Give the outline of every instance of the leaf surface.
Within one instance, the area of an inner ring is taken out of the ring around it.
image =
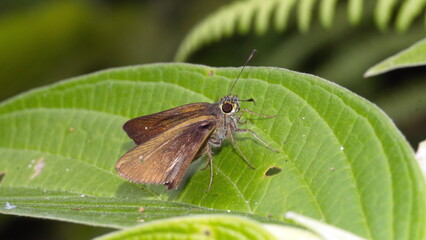
[[[424,235],[425,215],[425,186],[411,148],[389,118],[373,104],[334,84],[317,77],[278,68],[250,67],[246,69],[233,91],[243,99],[255,98],[256,104],[244,102],[241,106],[263,114],[278,116],[270,119],[244,113],[248,122],[240,127],[252,129],[266,142],[280,152],[276,153],[261,145],[251,134],[237,134],[237,144],[257,170],[251,170],[231,144],[226,144],[214,153],[214,181],[211,191],[205,193],[209,180],[209,171],[198,171],[205,163],[201,160],[193,163],[179,189],[168,191],[162,186],[132,184],[119,177],[114,168],[116,160],[135,145],[120,128],[128,119],[195,102],[214,102],[225,95],[240,69],[234,68],[217,68],[186,64],[153,64],[104,71],[80,77],[28,92],[0,104],[0,171],[3,175],[0,185],[0,213],[66,220],[109,227],[124,227],[160,218],[202,213],[232,213],[248,216],[264,222],[286,222],[285,213],[291,211],[317,219],[367,238],[376,239],[409,239]]]

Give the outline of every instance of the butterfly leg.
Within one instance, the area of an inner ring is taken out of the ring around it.
[[[210,162],[209,160],[208,160],[204,167],[203,167],[199,170],[203,171],[207,169],[208,166],[209,168]]]
[[[231,141],[233,145],[238,151],[240,153],[244,160],[249,166],[251,168],[254,170],[256,169],[253,166],[248,160],[238,146],[238,144],[237,146],[233,135],[232,132],[230,135]]]
[[[207,147],[208,148],[210,148],[206,146],[206,152],[205,150],[204,154],[207,154],[208,158],[209,158],[208,161],[207,161],[205,166],[200,169],[202,171],[206,170],[207,168],[208,166],[209,168],[210,162],[211,164],[210,157],[208,151]],[[212,155],[211,153],[210,155]]]
[[[208,162],[207,166],[206,167],[209,165],[210,165],[210,181],[208,187],[206,191],[206,193],[209,192],[210,189],[212,185],[213,181],[213,174],[214,176],[213,168],[212,159],[213,161],[213,156],[212,152],[211,147],[208,143],[206,147],[207,148]]]
[[[250,132],[254,137],[268,148],[273,151],[279,153],[279,151],[278,151],[273,148],[259,137],[255,132],[250,129],[235,129],[235,131],[241,133],[246,132]]]

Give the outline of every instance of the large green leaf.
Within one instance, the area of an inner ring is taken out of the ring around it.
[[[168,191],[162,186],[149,186],[132,184],[120,178],[115,171],[114,166],[119,157],[134,145],[120,127],[129,118],[156,112],[192,102],[214,102],[226,94],[239,69],[221,68],[184,64],[154,64],[142,66],[115,69],[84,76],[23,94],[0,104],[0,172],[4,173],[1,183],[0,203],[7,207],[0,209],[1,213],[60,219],[104,226],[122,227],[165,217],[202,213],[234,213],[250,216],[262,221],[286,222],[284,213],[291,211],[312,217],[370,239],[411,239],[424,236],[425,214],[425,186],[411,148],[387,116],[371,103],[336,85],[317,77],[277,68],[247,68],[233,91],[243,99],[256,98],[256,105],[244,102],[242,106],[264,114],[277,114],[273,119],[245,115],[249,120],[244,127],[250,128],[281,153],[276,153],[261,145],[250,135],[238,135],[238,145],[257,170],[252,170],[229,144],[216,151],[214,159],[214,181],[211,191],[205,193],[209,180],[209,171],[195,171],[203,164],[200,160],[193,165],[180,189]],[[280,168],[282,172],[269,176],[268,168]]]

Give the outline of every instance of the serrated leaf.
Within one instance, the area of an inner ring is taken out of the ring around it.
[[[253,240],[263,240],[276,239],[272,234],[257,223],[249,219],[239,217],[223,215],[212,215],[210,216],[201,216],[179,217],[157,221],[116,232],[97,238],[95,240],[107,240],[122,239],[124,240],[131,239],[135,240],[140,239],[196,239],[233,239],[242,240],[246,239]]]
[[[79,222],[102,226],[123,227],[136,224],[139,219],[146,221],[167,217],[201,213],[232,213],[245,215],[265,222],[272,221],[285,222],[284,213],[292,211],[317,219],[367,238],[376,239],[409,239],[424,235],[425,213],[425,186],[411,148],[387,116],[371,103],[336,85],[317,77],[277,68],[247,68],[233,91],[243,99],[255,98],[257,104],[243,103],[243,107],[264,114],[277,114],[274,119],[245,116],[249,121],[244,127],[250,128],[281,153],[276,153],[261,145],[250,135],[237,135],[237,144],[257,170],[251,170],[229,143],[217,151],[214,157],[214,181],[211,191],[205,193],[209,180],[209,171],[196,171],[203,162],[194,163],[180,189],[168,191],[162,186],[149,186],[132,184],[120,178],[115,171],[114,166],[119,157],[134,146],[121,128],[122,124],[131,118],[194,102],[213,102],[225,95],[240,69],[211,67],[185,64],[155,64],[109,70],[80,77],[26,93],[0,104],[0,172],[4,173],[1,183],[0,213],[25,215]],[[272,168],[279,168],[281,172],[267,171]],[[7,203],[16,207],[7,209]]]
[[[401,68],[418,66],[422,66],[426,64],[426,39],[423,39],[406,49],[388,58],[368,69],[364,76],[369,77],[377,75]]]

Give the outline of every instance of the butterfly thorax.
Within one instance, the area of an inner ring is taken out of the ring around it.
[[[209,140],[209,144],[215,147],[219,147],[226,138],[232,133],[232,126],[235,126],[236,122],[235,117],[240,108],[239,98],[236,96],[230,95],[222,98],[219,102],[215,104],[215,110],[216,114],[217,122],[216,128],[212,134]]]

